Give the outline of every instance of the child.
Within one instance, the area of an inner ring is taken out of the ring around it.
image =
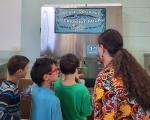
[[[59,80],[54,83],[54,88],[58,97],[59,97],[61,103],[63,118],[63,120],[86,120],[86,117],[92,113],[92,109],[91,105],[90,98],[88,90],[84,85],[77,83],[76,84],[75,78],[78,74],[78,71],[79,61],[75,55],[71,54],[66,54],[68,55],[64,55],[60,60],[60,68],[61,72],[64,74],[64,80]]]
[[[20,108],[20,97],[19,92],[17,86],[17,81],[25,77],[27,72],[28,68],[29,59],[24,56],[19,55],[15,55],[10,58],[7,64],[8,74],[8,79],[2,82],[2,84],[0,88],[0,120],[19,120],[21,119]]]
[[[56,63],[56,61],[52,59],[48,58],[40,58],[38,59],[37,59],[32,68],[31,73],[31,77],[34,83],[32,87],[32,105],[31,120],[62,120],[62,117],[60,103],[59,99],[55,96],[54,92],[50,89],[52,82],[53,82],[57,79],[58,75],[58,69]]]

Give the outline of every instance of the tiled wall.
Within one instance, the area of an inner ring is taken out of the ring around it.
[[[124,0],[123,5],[123,20],[124,36],[125,46],[137,59],[143,66],[144,64],[144,53],[150,53],[150,0],[128,0],[125,2]]]

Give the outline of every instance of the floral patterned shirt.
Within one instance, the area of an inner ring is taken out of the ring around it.
[[[94,90],[94,120],[150,120],[150,116],[146,115],[146,114],[142,109],[137,103],[133,101],[129,101],[128,96],[127,98],[127,93],[125,90],[122,79],[119,77],[115,77],[114,74],[114,69],[111,63],[106,68],[99,73],[96,79]]]

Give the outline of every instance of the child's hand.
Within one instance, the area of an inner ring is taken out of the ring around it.
[[[76,75],[76,79],[78,80],[86,75],[82,73],[81,73]]]

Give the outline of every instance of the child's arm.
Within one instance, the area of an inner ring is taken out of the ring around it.
[[[5,91],[7,92],[2,92],[0,95],[0,119],[3,120],[3,119],[7,120],[12,119],[19,120],[20,119],[19,116],[14,115],[9,113],[6,108],[7,108],[8,104],[11,103],[12,97],[14,93],[11,91]]]

